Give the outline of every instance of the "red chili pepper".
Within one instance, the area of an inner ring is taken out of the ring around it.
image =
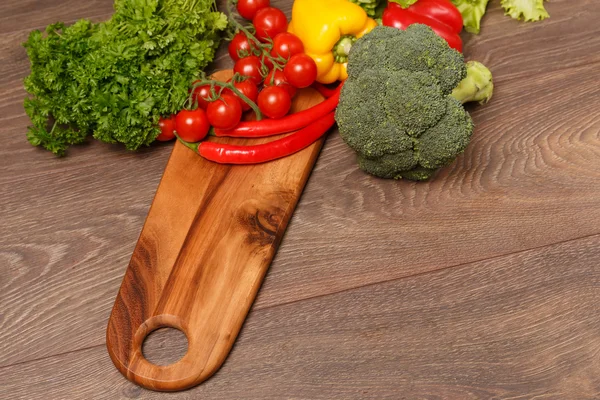
[[[199,144],[183,143],[197,152],[203,157],[211,161],[224,164],[255,164],[275,160],[295,153],[307,147],[313,143],[326,133],[335,122],[334,115],[334,111],[316,120],[304,128],[285,137],[268,143],[249,146],[245,146],[215,143],[216,142],[202,142]]]
[[[389,2],[387,7],[383,13],[382,20],[383,25],[394,27],[404,30],[410,25],[417,23],[424,24],[432,28],[435,33],[446,40],[450,46],[462,53],[462,41],[459,35],[463,26],[463,20],[460,11],[448,0],[418,0],[417,2],[405,9],[397,3]]]
[[[284,117],[279,119],[270,119],[258,121],[242,122],[238,124],[235,128],[228,130],[214,129],[215,136],[234,137],[247,137],[251,138],[264,137],[296,131],[306,126],[311,122],[321,118],[336,109],[339,99],[341,85],[335,89],[334,93],[331,97],[312,107],[307,109]]]

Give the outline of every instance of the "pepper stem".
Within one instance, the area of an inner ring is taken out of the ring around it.
[[[200,143],[191,143],[184,140],[176,133],[178,132],[174,132],[175,135],[180,143],[182,143],[182,144],[196,153],[198,153]]]
[[[334,58],[336,63],[346,63],[348,60],[348,56],[351,48],[357,39],[354,35],[343,35],[333,48],[333,52]]]

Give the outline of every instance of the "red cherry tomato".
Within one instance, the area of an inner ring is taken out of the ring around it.
[[[174,116],[171,116],[167,118],[160,118],[158,124],[161,132],[155,140],[162,141],[169,141],[175,138],[174,129],[175,131],[175,121]]]
[[[228,51],[230,56],[234,62],[238,61],[241,57],[240,57],[239,53],[245,53],[245,56],[251,55],[255,47],[252,44],[244,33],[238,32],[232,39],[228,46]]]
[[[211,96],[211,86],[209,85],[203,85],[196,88],[195,87],[194,94],[199,107],[203,109],[207,109],[206,108],[209,103],[208,99],[209,100]],[[195,81],[198,82],[200,81]]]
[[[250,100],[255,103],[256,103],[259,91],[257,86],[252,80],[248,79],[240,82],[234,82],[233,85],[237,89],[243,94]],[[252,107],[243,100],[237,96],[234,92],[229,89],[226,89],[222,92],[228,94],[235,96],[239,101],[241,105],[243,111],[248,111]]]
[[[287,32],[283,32],[275,36],[273,40],[273,47],[270,53],[274,58],[283,57],[284,59],[288,59],[292,56],[304,52],[304,47],[302,42],[296,35]]]
[[[209,103],[207,110],[208,121],[214,128],[226,130],[232,129],[238,125],[242,116],[242,107],[237,97],[227,93],[222,93],[221,98],[213,102]]]
[[[249,77],[255,84],[259,85],[263,80],[263,78],[261,74],[262,66],[261,60],[256,56],[249,56],[240,59],[235,63],[234,68],[234,72],[240,74],[240,75]]]
[[[259,10],[253,19],[253,24],[256,30],[256,36],[261,42],[266,42],[273,39],[276,35],[287,31],[288,23],[287,18],[282,10],[272,7],[268,7]]]
[[[252,20],[259,9],[265,8],[270,6],[270,0],[239,0],[237,6],[238,13],[244,18],[248,20]]]
[[[284,117],[289,111],[291,107],[291,98],[285,88],[278,86],[267,86],[258,94],[258,105],[262,113],[264,113],[267,117],[275,119]]]
[[[309,56],[303,53],[292,56],[284,68],[284,74],[287,81],[294,86],[298,88],[303,88],[312,85],[316,79],[317,75],[317,67],[315,61]]]
[[[206,112],[202,109],[199,108],[194,110],[182,110],[175,116],[175,129],[180,138],[188,142],[198,142],[205,138],[208,133],[210,127]]]
[[[296,93],[297,89],[288,82],[285,77],[283,71],[279,70],[271,70],[265,78],[264,85],[267,86],[279,86],[283,87],[287,91],[292,99]]]

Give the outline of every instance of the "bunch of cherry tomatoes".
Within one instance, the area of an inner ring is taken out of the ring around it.
[[[270,7],[270,0],[238,0],[236,7],[237,13],[243,18],[253,23],[247,27],[239,23],[230,11],[230,18],[238,29],[228,45],[228,52],[234,63],[234,77],[225,83],[208,79],[195,82],[191,90],[191,107],[182,110],[169,118],[162,118],[159,122],[161,133],[156,140],[165,141],[173,139],[176,133],[181,140],[192,143],[199,142],[207,136],[211,127],[216,131],[221,131],[220,136],[228,136],[223,133],[234,129],[240,124],[244,112],[253,110],[259,121],[265,116],[271,119],[281,119],[289,113],[296,90],[314,85],[317,74],[317,67],[313,59],[305,53],[302,41],[292,33],[287,32],[288,22],[286,15],[278,8]]]

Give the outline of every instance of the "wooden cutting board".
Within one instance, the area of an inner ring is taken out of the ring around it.
[[[243,166],[221,165],[207,161],[179,143],[175,145],[127,269],[110,317],[107,329],[107,345],[110,356],[117,368],[130,380],[149,389],[164,391],[178,391],[197,385],[215,373],[228,355],[259,289],[323,144],[323,139],[292,156],[264,164]],[[172,365],[158,366],[150,363],[142,354],[142,343],[149,333],[161,327],[176,328],[184,332],[188,341],[188,351],[182,359]],[[309,87],[298,92],[293,105],[293,111],[303,110],[323,100],[322,95]],[[274,139],[220,139],[210,139],[241,144],[256,144]],[[221,71],[215,77],[223,81],[231,77],[231,71]]]

